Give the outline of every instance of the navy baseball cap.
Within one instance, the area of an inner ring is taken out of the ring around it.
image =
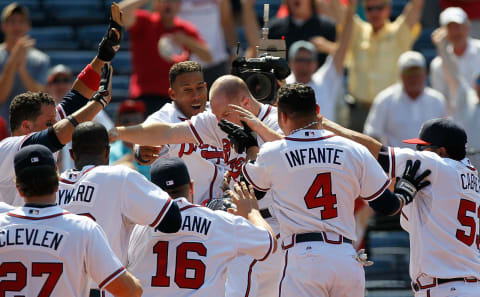
[[[455,149],[460,148],[464,149],[467,142],[467,136],[464,129],[453,121],[445,118],[439,118],[433,119],[427,121],[423,124],[418,138],[403,140],[404,143],[422,145],[431,145],[435,146]]]
[[[14,159],[14,165],[15,173],[17,176],[27,169],[42,166],[49,166],[56,170],[56,163],[53,156],[52,152],[46,147],[38,144],[34,144],[22,148],[15,154]]]
[[[150,172],[152,182],[164,190],[170,190],[186,184],[190,184],[190,178],[188,170],[184,161],[177,157],[172,157],[168,158],[160,158],[155,161],[152,165]]]

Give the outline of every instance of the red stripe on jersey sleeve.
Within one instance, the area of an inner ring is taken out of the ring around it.
[[[150,227],[154,227],[158,224],[165,213],[166,211],[169,207],[172,201],[172,200],[170,197],[168,200],[152,224],[150,224]]]
[[[395,176],[396,169],[395,166],[396,166],[395,157],[394,148],[392,147],[390,147],[390,163],[391,167],[390,178],[394,178]]]
[[[200,145],[204,143],[199,134],[190,120],[187,120],[188,123],[191,131],[193,135],[196,140]]]
[[[388,179],[387,180],[381,188],[376,192],[372,195],[367,197],[363,197],[361,198],[367,201],[371,201],[379,197],[389,185],[391,181],[392,180]]]
[[[242,171],[244,176],[251,185],[258,190],[263,191],[261,192],[266,192],[270,189],[268,188],[262,188],[256,185],[253,181],[248,174],[246,170],[245,163],[242,167]]]
[[[402,209],[401,214],[408,222],[408,218]]]
[[[126,271],[126,268],[122,266],[122,267],[114,272],[103,281],[99,284],[99,289],[103,289],[103,287],[122,274],[122,272]]]
[[[259,259],[259,261],[263,261],[266,260],[271,253],[273,246],[273,240],[271,235],[270,232],[267,231],[269,238],[269,248],[265,256],[261,259]]]
[[[67,116],[66,115],[62,107],[60,106],[62,105],[57,105],[56,109],[61,119],[63,119]]]

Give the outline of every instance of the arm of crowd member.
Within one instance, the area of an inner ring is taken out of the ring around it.
[[[272,254],[276,251],[277,246],[276,235],[271,227],[265,220],[260,213],[258,209],[258,203],[251,185],[247,187],[246,183],[241,181],[239,185],[237,182],[234,186],[234,192],[228,189],[226,192],[232,199],[236,206],[236,209],[230,207],[227,211],[233,214],[241,216],[248,220],[249,222],[258,227],[262,227],[266,229],[270,234],[273,240],[273,245]]]
[[[222,0],[220,4],[220,8],[221,24],[223,29],[224,35],[228,45],[231,50],[235,49],[238,41],[234,20],[233,12],[231,4],[231,0]]]
[[[335,66],[337,73],[343,73],[343,67],[345,58],[349,45],[352,36],[353,28],[353,18],[355,14],[357,6],[358,0],[350,0],[350,3],[347,9],[346,16],[343,25],[343,30],[340,37],[339,45],[333,57],[333,62]]]
[[[135,14],[135,10],[141,7],[150,2],[152,1],[150,0],[124,0],[119,3],[120,8],[124,14],[123,18],[125,27],[128,29],[135,24],[136,18]]]
[[[115,279],[109,284],[104,288],[111,293],[116,297],[141,297],[143,292],[140,281],[127,271],[124,272],[124,273]]]
[[[183,46],[199,57],[202,61],[207,62],[212,62],[212,55],[208,47],[205,42],[199,40],[182,32],[176,32],[172,34],[172,39],[178,44]]]
[[[424,0],[411,0],[404,8],[403,12],[401,14],[405,16],[405,20],[408,26],[411,28],[417,24],[419,23],[421,17],[424,4]]]
[[[241,0],[242,10],[242,22],[244,29],[248,47],[245,54],[246,58],[252,58],[257,57],[256,45],[259,45],[260,35],[260,27],[255,10],[255,0]]]
[[[42,91],[45,89],[45,85],[36,79],[41,79],[41,77],[46,77],[49,63],[46,61],[48,63],[41,63],[42,68],[39,72],[40,76],[37,74],[35,78],[29,72],[27,68],[27,55],[28,49],[27,49],[24,56],[22,56],[22,60],[20,60],[18,70],[19,77],[27,91],[36,92]],[[26,36],[30,44],[29,49],[35,45],[35,41]]]
[[[116,140],[122,140],[126,142],[140,144],[138,145],[154,146],[168,144],[197,143],[189,127],[189,123],[187,122],[172,124],[160,122],[144,124],[125,127],[123,126],[113,128],[109,130],[110,143]]]
[[[322,122],[323,128],[330,131],[335,133],[335,134],[346,138],[361,144],[367,148],[377,160],[379,154],[382,147],[382,143],[372,137],[366,135],[346,128],[338,124],[327,119],[322,117]]]
[[[0,104],[5,102],[8,98],[13,86],[14,82],[15,75],[20,66],[26,60],[27,50],[34,45],[34,41],[27,36],[23,36],[16,43],[11,52],[11,53],[6,62],[3,70],[0,76]]]
[[[329,15],[334,19],[337,24],[342,24],[346,21],[345,20],[347,12],[347,7],[344,6],[340,1],[341,0],[330,0],[328,4],[323,6],[329,11]],[[318,2],[324,2],[324,0],[315,0]]]

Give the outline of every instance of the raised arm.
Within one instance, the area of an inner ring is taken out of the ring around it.
[[[232,8],[231,4],[231,0],[222,0],[220,4],[220,9],[221,23],[223,30],[225,38],[230,49],[235,49],[238,41],[234,20]]]
[[[124,0],[119,3],[119,8],[123,11],[124,15],[124,24],[127,29],[128,29],[135,24],[136,18],[135,14],[135,10],[143,6],[152,0]]]
[[[353,28],[353,19],[357,6],[357,0],[350,0],[350,3],[347,9],[346,16],[343,25],[343,31],[340,37],[339,45],[333,57],[333,62],[335,66],[337,73],[342,73],[345,58],[349,45],[352,36]]]
[[[242,8],[242,24],[244,28],[248,47],[246,51],[246,58],[252,58],[257,56],[256,47],[259,43],[260,37],[260,28],[257,17],[255,11],[255,0],[241,0]]]
[[[175,124],[163,123],[156,123],[142,124],[126,127],[120,127],[112,128],[109,132],[109,137],[111,142],[119,139],[127,142],[141,145],[154,146],[168,144],[197,143],[189,127],[189,122],[184,122]]]
[[[409,27],[411,28],[414,26],[418,23],[419,23],[421,17],[424,4],[424,0],[411,0],[405,7],[402,13],[405,17],[406,22]]]

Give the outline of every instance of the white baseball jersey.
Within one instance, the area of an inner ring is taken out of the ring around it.
[[[225,167],[223,155],[223,150],[209,144],[205,143],[198,145],[191,143],[186,143],[182,144],[176,144],[164,145],[162,148],[162,154],[167,150],[167,154],[161,157],[175,156],[183,159],[187,166],[190,176],[194,181],[194,203],[200,204],[203,202],[212,198],[217,198],[221,197],[223,193],[221,189]],[[188,119],[174,104],[170,103],[165,105],[158,111],[149,116],[144,123],[164,122],[169,123],[179,123]]]
[[[147,297],[162,296],[168,297],[197,296],[224,296],[227,264],[237,256],[246,254],[261,260],[266,259],[272,251],[273,245],[273,240],[268,230],[253,225],[245,219],[222,211],[213,211],[207,208],[188,203],[185,198],[176,199],[182,214],[182,227],[176,234],[165,234],[143,226],[136,226],[131,238],[128,256],[128,269],[141,281],[143,289],[143,296]]]
[[[410,240],[410,275],[413,280],[423,274],[433,277],[446,278],[467,277],[471,276],[480,279],[479,227],[480,223],[480,183],[477,170],[469,165],[468,160],[458,161],[447,158],[443,158],[432,152],[424,151],[420,152],[409,149],[389,148],[390,163],[389,176],[402,176],[407,160],[421,160],[420,173],[429,168],[432,172],[428,179],[432,184],[418,192],[413,202],[403,208],[401,218],[402,226],[409,232]]]
[[[15,207],[12,206],[6,203],[2,202],[0,202],[0,213],[8,212],[9,211],[14,209]]]
[[[87,166],[83,168],[77,181],[74,185],[70,200],[66,194],[63,199],[57,201],[61,207],[74,213],[87,216],[96,221],[105,231],[112,249],[123,264],[126,264],[128,241],[135,224],[146,225],[157,227],[172,204],[168,194],[147,180],[144,176],[129,168],[121,165],[116,166]]]
[[[280,233],[283,240],[293,234],[298,233],[330,231],[356,241],[354,211],[354,200],[360,196],[369,202],[380,196],[390,183],[382,168],[365,147],[354,142],[324,130],[300,130],[286,137],[282,140],[266,143],[262,146],[255,163],[247,163],[243,169],[244,176],[256,188],[262,191],[272,191],[275,214],[280,224]]]
[[[232,177],[235,179],[239,176],[242,165],[246,162],[246,154],[237,154],[235,150],[232,147],[226,133],[221,130],[218,126],[218,121],[215,115],[209,110],[207,110],[197,115],[192,117],[188,122],[192,133],[198,144],[202,145],[207,144],[223,149],[224,157],[224,162],[228,171],[230,171]],[[278,130],[279,128],[277,120],[277,108],[270,105],[261,104],[261,110],[257,117],[267,126],[273,130]],[[257,135],[257,140],[260,147],[265,142]]]
[[[0,215],[0,284],[0,295],[9,297],[18,296],[54,296],[62,297],[66,296],[81,297],[88,296],[88,288],[87,283],[89,275],[102,289],[123,273],[125,269],[110,248],[104,233],[98,224],[87,218],[72,214],[56,206],[42,208],[22,207]]]
[[[22,136],[14,136],[3,139],[0,143],[0,173],[0,201],[12,205],[16,206],[20,206],[24,204],[24,202],[20,195],[19,195],[15,185],[15,181],[14,158],[16,152],[20,150],[23,144],[32,134]]]

